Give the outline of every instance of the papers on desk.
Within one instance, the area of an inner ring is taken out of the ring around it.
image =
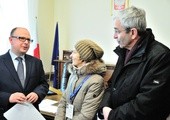
[[[6,112],[4,113],[4,117],[8,120],[46,120],[41,114],[31,103],[26,102],[22,104],[17,104],[15,105],[10,109]]]
[[[44,99],[39,105],[40,112],[41,111],[46,112],[54,114],[57,112],[57,105],[55,105],[59,102],[54,100],[48,99]]]

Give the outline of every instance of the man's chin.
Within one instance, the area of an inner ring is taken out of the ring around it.
[[[23,55],[27,53],[28,50],[25,50],[21,52]]]

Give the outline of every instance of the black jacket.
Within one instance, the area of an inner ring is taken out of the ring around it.
[[[108,106],[112,108],[112,109],[109,115],[108,120],[165,120],[170,112],[170,51],[167,47],[155,40],[154,36],[152,33],[151,29],[147,29],[147,31],[144,36],[140,41],[139,46],[126,64],[124,64],[125,58],[126,50],[119,47],[115,48],[115,52],[119,56],[117,64],[113,74],[110,80],[111,84],[106,92],[110,95],[107,100],[104,96],[103,101],[101,106]]]

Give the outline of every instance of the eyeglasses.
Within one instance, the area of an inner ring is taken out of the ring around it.
[[[116,34],[120,34],[121,32],[126,31],[126,29],[122,30],[114,29],[114,33]]]
[[[29,42],[33,42],[33,40],[25,37],[15,36],[10,36],[13,38],[19,39],[20,41],[25,42],[27,40]]]
[[[131,29],[132,28],[128,28],[121,30],[120,30],[116,28],[115,27],[114,32],[115,34],[119,34],[124,31],[126,31],[126,33],[129,33]]]

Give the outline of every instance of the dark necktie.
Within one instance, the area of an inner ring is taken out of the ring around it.
[[[17,57],[16,60],[18,60],[18,63],[17,72],[22,85],[24,87],[25,80],[24,79],[24,67],[22,62],[22,58],[21,57]]]

